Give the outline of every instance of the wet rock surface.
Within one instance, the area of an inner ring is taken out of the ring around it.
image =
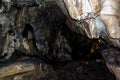
[[[109,72],[105,65],[105,63],[102,58],[98,51],[97,50],[94,54],[90,54],[93,43],[98,40],[91,40],[82,35],[70,30],[66,24],[65,25],[66,18],[65,16],[60,9],[53,0],[2,0],[0,3],[1,4],[0,11],[0,56],[0,80],[115,80],[114,76]]]

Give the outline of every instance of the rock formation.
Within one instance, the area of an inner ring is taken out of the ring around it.
[[[30,80],[28,79],[37,80],[93,80],[99,80],[103,79],[110,80],[114,80],[114,76],[111,74],[109,72],[105,66],[103,59],[100,57],[99,50],[100,46],[107,43],[119,47],[119,36],[120,38],[119,31],[119,0],[104,0],[106,1],[98,0],[43,0],[1,0],[0,3],[0,80]],[[116,71],[116,65],[114,70],[112,66],[118,63],[112,64],[108,63],[113,58],[108,59],[109,56],[105,57],[107,52],[104,53],[104,48],[101,52],[108,67],[112,71],[113,71],[117,79],[119,80],[119,75]],[[110,9],[109,14],[106,14],[106,9]],[[110,53],[110,56],[115,54]],[[106,41],[102,40],[105,39]],[[109,49],[106,50],[110,51]],[[91,75],[86,75],[89,74]]]

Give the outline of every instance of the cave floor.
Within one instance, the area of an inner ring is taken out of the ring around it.
[[[87,60],[73,61],[68,63],[68,64],[63,65],[65,66],[61,66],[55,65],[55,68],[56,66],[55,71],[56,71],[59,78],[59,80],[115,80],[115,78],[109,71],[106,67],[104,61],[99,59],[95,60],[91,60],[93,61]]]
[[[16,77],[16,75],[18,76],[22,75],[26,75],[26,73],[18,74],[17,74],[11,75],[6,77],[2,79],[0,79],[1,80],[115,80],[115,77],[111,74],[107,68],[106,69],[105,63],[103,59],[97,59],[93,60],[74,60],[66,62],[59,62],[51,63],[47,62],[47,63],[43,61],[42,63],[49,65],[53,68],[52,69],[49,67],[45,68],[45,70],[42,70],[46,72],[34,72],[34,71],[26,76],[24,77],[26,78],[18,79],[20,78],[15,79]],[[30,62],[31,64],[32,62],[31,63],[32,60],[34,64],[36,62],[38,62],[38,59],[34,58],[35,59],[29,58],[21,58],[24,60],[15,60],[11,62],[6,63],[11,65],[11,64],[17,62],[15,61],[20,62],[26,62],[27,65],[27,62],[26,61]],[[6,62],[5,61],[5,64],[3,63],[5,66]],[[43,77],[41,77],[39,76],[43,76]],[[47,72],[47,76],[46,74]],[[44,76],[42,75],[46,75]]]

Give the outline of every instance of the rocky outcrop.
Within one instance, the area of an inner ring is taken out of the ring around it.
[[[110,47],[105,50],[104,51],[104,47],[102,50],[103,56],[106,62],[107,66],[113,73],[116,77],[117,80],[119,80],[120,79],[119,76],[120,76],[119,67],[120,65],[118,65],[119,63],[119,57],[120,51],[119,51],[120,45],[120,26],[120,1],[118,0],[57,0],[58,7],[59,5],[61,9],[66,16],[67,18],[66,22],[70,29],[76,32],[86,36],[92,39],[101,37],[106,40],[107,43],[111,45],[116,46],[113,48],[112,46],[112,48]],[[117,50],[116,47],[118,47],[119,47]]]
[[[90,38],[96,38],[103,37],[104,34],[106,38],[107,36],[108,38],[109,39],[105,41],[114,41],[110,39],[117,39],[117,41],[120,37],[119,29],[120,31],[119,25],[120,27],[119,22],[120,22],[119,19],[119,14],[120,12],[119,7],[120,1],[118,0],[104,0],[106,1],[101,0],[97,1],[99,0],[88,0],[84,1],[80,0],[65,0],[59,1],[59,0],[57,1],[59,6],[60,6],[62,10],[65,14],[65,15],[69,17],[67,23],[70,24],[72,23],[73,24],[68,26],[73,30],[77,32],[79,32],[84,35],[85,35]],[[119,47],[119,44],[116,44],[115,46]],[[68,12],[65,11],[67,10]],[[112,44],[114,45],[114,43]],[[62,6],[64,7],[61,7]]]

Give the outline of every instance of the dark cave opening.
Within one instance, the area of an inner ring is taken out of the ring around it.
[[[22,80],[27,80],[32,77],[33,80],[115,80],[115,77],[109,72],[107,68],[104,60],[102,56],[99,52],[100,47],[103,44],[99,44],[99,39],[90,39],[83,35],[79,33],[77,33],[71,30],[66,24],[66,22],[67,18],[56,4],[50,5],[49,3],[48,7],[44,8],[44,9],[39,11],[37,17],[33,22],[28,21],[23,18],[21,18],[22,16],[27,17],[27,13],[23,14],[26,12],[17,13],[17,17],[21,17],[20,18],[25,20],[21,20],[21,25],[24,21],[25,22],[25,26],[22,25],[23,31],[21,34],[22,37],[26,39],[30,48],[30,52],[22,48],[20,49],[15,49],[15,50],[12,56],[7,60],[3,59],[0,61],[1,63],[1,67],[8,66],[11,64],[18,62],[20,63],[22,62],[26,62],[26,64],[31,63],[35,64],[35,67],[38,66],[36,70],[39,69],[44,72],[38,73],[38,72],[31,74],[35,76],[28,76],[28,78]],[[49,67],[47,68],[43,66],[40,69],[41,65],[41,64],[38,63],[40,62],[44,64],[52,66],[53,70],[49,71]],[[8,75],[5,80],[14,80],[11,77],[15,76],[13,75]],[[30,13],[28,9],[26,8],[30,6],[25,7],[25,9],[29,13]],[[38,77],[42,75],[46,75],[41,78]],[[53,71],[55,74],[50,75]],[[22,41],[21,43],[20,41],[21,45],[22,47]],[[26,22],[30,22],[31,23],[26,23]],[[20,74],[15,74],[15,75],[19,75]],[[35,18],[31,18],[31,20],[33,19]],[[57,79],[53,79],[56,78],[57,76]],[[11,31],[8,32],[11,33]],[[14,12],[15,13],[18,11]],[[35,11],[34,14],[36,13]],[[19,23],[19,18],[18,20]],[[23,75],[25,74],[24,72]],[[23,10],[24,11],[24,7]]]

